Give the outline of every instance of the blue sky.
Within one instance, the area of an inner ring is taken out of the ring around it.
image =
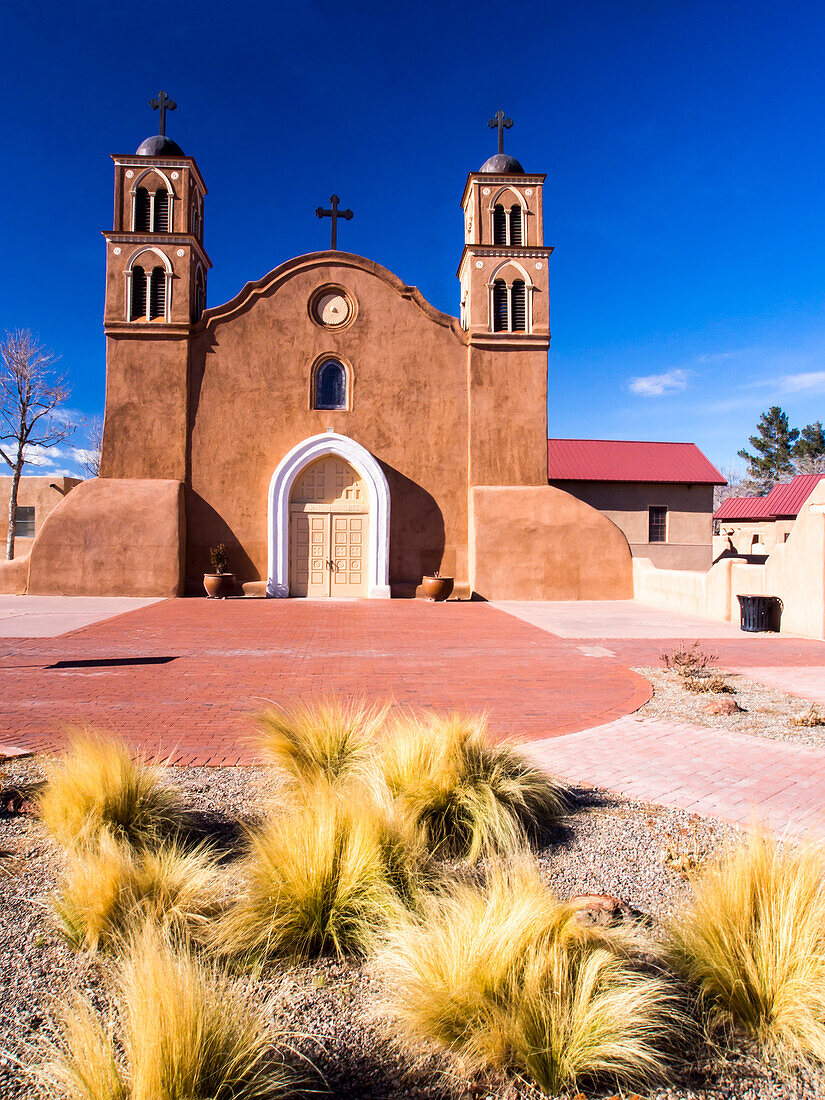
[[[825,144],[822,139],[825,110],[825,4],[795,0],[593,0],[471,4],[283,3],[35,3],[5,7],[0,27],[0,90],[5,108],[0,204],[5,262],[0,268],[0,328],[29,327],[60,354],[73,382],[72,407],[87,417],[104,408],[105,354],[102,326],[104,245],[99,231],[112,227],[112,152],[130,152],[157,127],[147,101],[163,87],[178,103],[167,130],[198,162],[209,189],[204,238],[214,265],[209,281],[209,305],[218,304],[289,257],[327,246],[329,226],[313,214],[336,191],[357,216],[341,227],[340,246],[384,263],[441,309],[457,314],[462,224],[459,201],[465,178],[496,148],[486,120],[501,106],[516,122],[505,143],[529,171],[547,172],[544,224],[551,245],[550,435],[695,440],[718,465],[729,465],[767,406],[780,403],[796,426],[825,417]],[[73,456],[64,447],[51,468],[72,468]]]

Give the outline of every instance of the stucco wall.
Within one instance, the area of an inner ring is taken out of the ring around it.
[[[786,518],[748,521],[719,521],[719,528],[724,537],[728,533],[736,551],[742,554],[770,554],[775,547],[785,542],[793,527],[795,520]]]
[[[80,483],[81,479],[51,475],[23,475],[20,480],[18,490],[18,506],[33,506],[35,510],[35,535],[39,532],[46,518],[72,488]],[[0,525],[4,547],[8,520],[8,511],[12,480],[10,476],[2,476],[0,480]],[[21,557],[29,553],[34,539],[17,537],[15,541],[14,553],[16,557]]]
[[[600,511],[623,531],[630,545],[633,556],[647,558],[661,569],[706,570],[712,565],[712,535],[713,485],[686,485],[688,484],[550,480],[552,484],[563,489]],[[666,542],[651,544],[648,540],[648,509],[652,506],[665,506],[668,510]]]
[[[513,600],[591,600],[631,598],[633,591],[632,560],[625,536],[611,521],[583,502],[555,487],[483,487],[471,489],[471,581],[474,592],[486,599]]]
[[[184,539],[183,485],[173,480],[95,479],[81,483],[55,508],[36,537],[29,558],[28,594],[172,596],[182,593],[182,550]]]
[[[637,599],[726,621],[739,622],[738,594],[777,595],[783,602],[780,631],[817,639],[825,639],[825,484],[820,482],[799,514],[787,541],[777,546],[763,565],[746,564],[730,558],[721,560],[706,573],[660,570],[644,559],[634,559],[634,591]]]

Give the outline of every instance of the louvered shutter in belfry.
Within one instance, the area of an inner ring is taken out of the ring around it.
[[[146,316],[146,273],[141,265],[137,265],[132,268],[131,285],[131,299],[130,320],[143,320]]]
[[[523,245],[522,224],[522,213],[521,208],[518,204],[511,206],[510,215],[510,245],[519,246]]]
[[[135,192],[134,221],[134,232],[150,232],[150,199],[148,191],[142,187],[138,187]]]
[[[506,245],[506,214],[503,206],[499,204],[494,207],[493,216],[493,243],[497,245]]]
[[[153,269],[151,275],[150,298],[150,319],[161,319],[165,318],[165,300],[166,278],[163,267],[158,266]]]
[[[155,193],[154,200],[154,220],[153,231],[158,232],[170,232],[169,219],[169,197],[168,192],[164,189],[160,189]]]
[[[508,327],[507,288],[504,280],[495,280],[493,290],[493,331],[507,331]]]
[[[512,314],[512,331],[522,332],[526,331],[526,289],[523,281],[518,280],[513,283],[511,292]]]

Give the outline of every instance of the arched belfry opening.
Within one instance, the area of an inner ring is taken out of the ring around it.
[[[389,598],[389,556],[390,502],[389,487],[382,468],[373,455],[353,439],[330,431],[310,438],[297,445],[282,459],[272,476],[269,493],[269,557],[267,595],[276,597],[343,598]]]

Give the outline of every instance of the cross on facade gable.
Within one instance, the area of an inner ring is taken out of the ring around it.
[[[337,222],[338,218],[343,218],[350,221],[354,216],[354,212],[350,209],[339,211],[338,206],[340,200],[338,196],[334,194],[330,197],[331,209],[327,211],[321,207],[316,208],[316,216],[320,218],[327,217],[331,217],[331,250],[337,250]]]
[[[150,107],[154,110],[159,110],[160,114],[159,130],[159,134],[165,136],[166,118],[166,110],[172,111],[176,109],[177,105],[175,101],[168,97],[166,92],[161,90],[158,97],[150,99]]]
[[[488,127],[498,130],[498,153],[503,155],[503,130],[513,127],[513,119],[506,117],[504,111],[500,109],[493,118],[488,121]]]

